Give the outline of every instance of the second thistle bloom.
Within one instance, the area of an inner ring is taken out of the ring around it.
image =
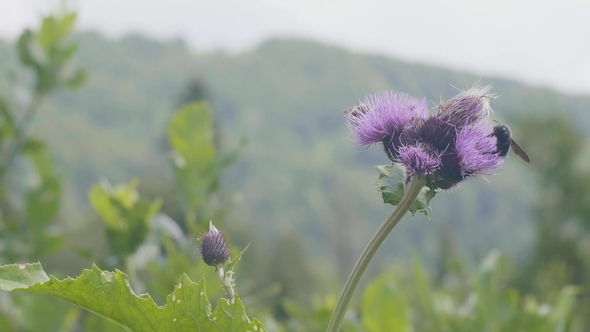
[[[409,177],[416,175],[425,176],[438,188],[449,189],[466,178],[488,173],[501,165],[503,158],[496,153],[496,139],[491,135],[492,129],[489,123],[490,108],[489,100],[495,96],[490,93],[490,87],[475,86],[470,89],[462,92],[447,101],[441,101],[437,112],[429,116],[426,99],[416,99],[404,94],[384,93],[377,94],[366,99],[364,104],[355,108],[347,113],[350,128],[358,144],[365,146],[381,144],[390,159],[405,166]]]
[[[358,106],[347,112],[347,117],[349,121],[349,128],[354,132],[356,141],[360,145],[366,147],[376,143],[381,143],[385,151],[393,161],[399,155],[399,149],[402,145],[402,134],[410,129],[415,121],[426,118],[428,114],[427,100],[414,98],[404,93],[396,93],[385,91],[366,98],[364,104]]]
[[[228,245],[222,232],[220,231],[210,222],[210,229],[202,235],[199,241],[199,250],[205,263],[211,266],[223,265],[229,261],[230,253]]]

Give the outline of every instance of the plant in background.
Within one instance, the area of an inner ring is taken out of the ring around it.
[[[87,75],[85,70],[74,65],[71,61],[78,51],[79,45],[70,39],[76,18],[76,13],[67,13],[62,15],[45,17],[37,31],[27,29],[21,35],[16,44],[20,64],[33,73],[32,87],[27,87],[28,78],[16,71],[12,73],[12,99],[0,94],[0,240],[3,244],[0,250],[0,260],[13,262],[19,260],[46,256],[55,251],[61,244],[62,230],[52,222],[59,210],[62,193],[62,183],[54,167],[52,159],[44,141],[30,136],[28,130],[47,96],[63,88],[72,89],[78,88],[85,82]]]
[[[129,331],[246,331],[266,331],[261,322],[256,319],[251,320],[246,316],[245,309],[240,299],[233,291],[233,269],[241,257],[244,251],[229,262],[229,251],[220,232],[213,227],[209,234],[205,234],[205,239],[201,244],[205,259],[217,267],[223,266],[226,270],[223,281],[225,287],[231,288],[227,299],[219,299],[213,311],[206,294],[205,278],[195,283],[184,273],[175,286],[173,292],[166,297],[166,305],[158,306],[149,294],[136,295],[130,286],[128,275],[118,270],[112,272],[100,270],[95,264],[90,270],[84,270],[77,279],[68,278],[61,280],[46,274],[39,263],[31,264],[15,264],[0,266],[0,289],[11,291],[16,290],[49,294],[74,304],[96,314]]]
[[[181,214],[176,221],[160,211],[161,200],[140,198],[136,181],[112,187],[105,181],[92,187],[89,196],[91,205],[103,222],[110,256],[96,264],[108,266],[103,271],[94,264],[77,278],[58,279],[45,273],[40,264],[15,264],[0,266],[0,290],[50,294],[78,306],[36,300],[7,302],[2,294],[2,305],[8,303],[17,324],[6,322],[0,312],[0,329],[10,331],[20,329],[31,331],[64,330],[113,331],[112,323],[130,331],[266,331],[257,319],[250,320],[236,291],[235,268],[247,247],[240,253],[230,247],[224,234],[207,220],[213,219],[222,226],[227,204],[220,196],[221,171],[236,159],[245,142],[227,153],[220,151],[214,125],[212,109],[206,101],[203,86],[198,82],[191,85],[183,106],[171,119],[167,134]],[[295,302],[287,299],[282,307],[289,316],[287,330],[321,330],[329,323],[328,331],[478,331],[492,326],[497,330],[570,331],[571,312],[578,289],[574,287],[563,288],[551,301],[554,305],[540,304],[534,297],[521,298],[518,292],[505,286],[495,254],[490,255],[480,270],[465,282],[459,294],[440,287],[431,286],[417,260],[409,282],[395,274],[382,275],[371,282],[365,290],[357,315],[343,316],[363,274],[382,242],[407,211],[428,213],[430,200],[440,191],[457,188],[464,179],[487,174],[500,167],[503,160],[490,123],[490,88],[477,86],[440,103],[435,114],[429,114],[427,101],[399,93],[384,92],[370,97],[346,113],[350,129],[361,146],[381,145],[392,164],[378,167],[378,186],[384,201],[397,206],[371,241],[355,267],[338,302],[330,298],[303,309]],[[59,246],[62,235],[52,222],[58,211],[62,186],[44,142],[28,135],[28,129],[46,97],[61,88],[76,88],[84,82],[87,72],[71,64],[79,46],[69,40],[76,14],[66,14],[58,17],[46,17],[38,31],[26,30],[16,44],[20,62],[34,73],[31,93],[22,93],[24,84],[14,84],[13,98],[0,97],[0,259],[12,262],[48,255]],[[220,280],[206,289],[205,280],[216,277]],[[268,328],[280,330],[279,322],[269,321]],[[289,246],[279,238],[281,249],[289,251]],[[258,289],[252,297],[261,298],[264,292]],[[294,267],[293,260],[284,260],[287,266]],[[284,273],[300,277],[289,268]],[[84,315],[80,307],[96,314]],[[250,309],[253,302],[243,296]],[[209,298],[217,302],[213,311]],[[202,259],[197,258],[196,242]]]
[[[224,211],[210,202],[218,188],[220,170],[233,162],[236,158],[240,147],[228,153],[217,154],[212,141],[212,113],[208,103],[202,101],[184,105],[172,118],[168,133],[180,198],[183,203],[186,218],[184,230],[173,220],[160,213],[161,203],[159,199],[150,200],[140,197],[137,187],[139,182],[135,180],[125,184],[112,186],[105,180],[93,186],[89,194],[90,203],[105,225],[105,235],[111,254],[104,264],[116,272],[103,271],[95,265],[77,278],[60,280],[45,273],[40,264],[0,265],[0,289],[43,293],[53,295],[94,313],[127,330],[136,331],[202,330],[219,331],[265,331],[261,322],[247,318],[242,302],[235,292],[235,267],[246,249],[230,260],[230,249],[223,234],[210,222],[208,231],[201,234],[198,246],[204,260],[194,259],[195,243],[202,217],[223,215]],[[116,327],[95,321],[94,315],[81,317],[80,309],[68,311],[61,326],[67,331],[78,320],[84,327],[95,331],[111,331]],[[211,310],[205,287],[205,278],[214,275],[207,272],[206,265],[215,266],[215,274],[221,282],[221,286],[213,287],[215,295],[223,288],[228,298],[218,298],[215,310]],[[175,292],[160,297],[166,301],[166,306],[158,306],[149,294],[136,295],[136,291],[150,290],[159,295],[173,287]],[[200,275],[201,282],[193,283],[188,275]],[[148,261],[150,275],[146,276],[142,274]],[[121,272],[117,268],[123,268],[128,274]]]
[[[364,147],[380,143],[393,165],[378,167],[380,175],[377,184],[385,202],[396,206],[367,245],[345,285],[337,304],[328,328],[329,332],[339,331],[345,314],[356,289],[370,262],[383,242],[407,211],[428,213],[429,203],[438,191],[456,188],[461,181],[480,175],[489,174],[500,166],[503,160],[499,153],[489,118],[492,112],[488,101],[494,97],[489,86],[483,87],[477,85],[466,91],[463,91],[449,100],[441,101],[435,114],[429,115],[426,99],[418,99],[402,93],[382,92],[366,98],[364,103],[345,112],[351,130],[357,143]]]
[[[199,243],[198,247],[204,262],[208,265],[214,267],[217,275],[224,289],[228,299],[233,300],[235,295],[234,288],[235,287],[232,269],[226,269],[229,261],[230,251],[224,235],[213,224],[211,220],[209,231],[205,232],[199,240]],[[241,253],[237,258],[241,257]]]
[[[111,267],[123,266],[130,277],[131,286],[137,286],[136,266],[131,261],[138,249],[145,241],[152,227],[152,222],[161,207],[161,200],[150,201],[140,198],[136,188],[139,181],[132,181],[127,184],[113,187],[105,180],[91,188],[89,195],[90,202],[95,211],[99,214],[106,227],[106,238],[111,252],[111,256],[108,262]]]

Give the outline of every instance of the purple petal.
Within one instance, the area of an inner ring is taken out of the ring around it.
[[[491,126],[484,122],[480,122],[473,126],[464,129],[458,134],[455,147],[456,153],[461,169],[461,173],[464,178],[484,174],[489,174],[494,170],[501,166],[504,159],[495,153],[496,147],[496,138],[488,135],[492,132]]]
[[[467,126],[473,125],[481,120],[490,116],[492,110],[489,104],[489,100],[495,98],[495,95],[490,93],[491,89],[490,85],[486,86],[474,85],[471,89],[461,92],[449,100],[441,102],[436,117],[443,121],[453,125],[459,130]]]
[[[408,176],[413,176],[417,174],[422,175],[426,175],[434,173],[440,166],[441,162],[441,156],[427,152],[426,150],[419,146],[404,146],[399,149],[399,162],[406,167]]]
[[[348,113],[349,127],[355,136],[356,142],[362,146],[367,146],[384,141],[388,137],[399,137],[403,131],[407,130],[411,126],[409,121],[413,118],[426,118],[428,114],[428,103],[426,99],[417,99],[403,93],[397,93],[386,91],[365,98],[365,104]]]

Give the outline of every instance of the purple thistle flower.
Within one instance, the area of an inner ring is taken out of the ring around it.
[[[436,116],[432,116],[427,119],[419,123],[416,123],[415,127],[411,129],[409,140],[415,140],[415,141],[427,143],[439,150],[446,150],[454,147],[457,134],[457,128],[452,124],[441,119]]]
[[[391,160],[400,163],[406,167],[408,178],[417,175],[424,176],[441,189],[449,189],[469,177],[487,174],[501,166],[503,159],[496,150],[497,139],[492,135],[493,131],[488,121],[492,111],[488,101],[496,96],[490,93],[492,87],[476,85],[470,89],[462,92],[447,101],[441,101],[436,114],[428,116],[427,103],[426,99],[417,99],[404,94],[385,92],[366,98],[365,104],[354,108],[347,113],[349,127],[355,136],[356,142],[364,147],[381,142],[386,153]]]
[[[433,174],[440,166],[442,161],[441,159],[441,155],[434,151],[429,152],[421,146],[404,146],[399,149],[399,162],[406,167],[408,176],[413,176],[417,174],[425,176],[426,175]]]
[[[454,97],[447,101],[441,101],[436,117],[444,122],[455,126],[458,131],[467,126],[472,125],[483,119],[487,118],[491,115],[492,111],[488,100],[496,98],[496,95],[490,93],[491,89],[491,85],[485,86],[476,85],[466,91],[462,91]]]
[[[199,250],[204,261],[207,265],[214,266],[225,264],[229,261],[230,252],[227,243],[223,234],[210,221],[210,229],[201,236],[199,243]]]
[[[496,137],[488,135],[492,130],[491,125],[481,122],[474,126],[465,129],[458,134],[455,148],[458,159],[460,165],[463,178],[485,174],[490,174],[490,171],[497,169],[501,166],[503,159],[496,151]]]
[[[346,113],[348,120],[350,130],[354,133],[356,143],[365,147],[382,142],[385,151],[392,160],[395,160],[398,154],[398,148],[402,145],[401,138],[403,132],[411,128],[414,121],[418,119],[424,119],[428,116],[427,100],[414,98],[407,94],[385,91],[366,98],[364,104],[356,107]]]
[[[487,123],[480,121],[472,126],[465,128],[457,134],[456,141],[453,148],[449,150],[442,155],[442,164],[434,181],[437,187],[443,189],[449,189],[467,178],[487,174],[501,166],[503,159],[496,151],[496,138],[490,135],[492,129]]]

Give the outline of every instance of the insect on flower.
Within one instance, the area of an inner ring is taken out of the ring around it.
[[[495,136],[497,141],[495,154],[496,153],[500,156],[506,156],[510,149],[522,160],[527,163],[530,163],[530,159],[526,152],[519,146],[511,136],[511,132],[510,128],[506,125],[501,124],[496,121],[498,124],[493,129],[493,133],[489,136]]]

